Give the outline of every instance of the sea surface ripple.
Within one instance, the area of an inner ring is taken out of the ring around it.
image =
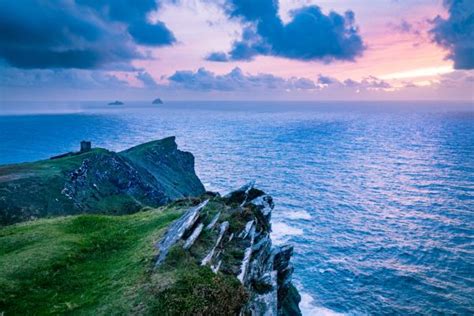
[[[225,192],[255,178],[260,187],[273,195],[277,206],[273,215],[273,238],[278,243],[291,243],[295,245],[295,281],[303,295],[302,307],[306,315],[331,315],[339,313],[353,315],[416,315],[423,314],[474,315],[474,109],[471,105],[456,107],[444,104],[427,105],[381,104],[366,106],[355,104],[175,102],[156,107],[137,102],[115,110],[97,103],[78,104],[66,106],[63,114],[16,115],[12,109],[35,105],[11,104],[0,109],[0,164],[41,159],[63,152],[76,149],[80,140],[89,139],[96,146],[119,150],[144,142],[176,134],[179,147],[195,154],[197,173],[208,189]]]

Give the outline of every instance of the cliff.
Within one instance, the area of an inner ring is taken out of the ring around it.
[[[164,315],[301,315],[298,306],[300,297],[290,281],[293,270],[290,260],[293,250],[291,246],[273,247],[270,236],[273,199],[250,184],[223,197],[209,192],[198,197],[181,199],[159,208],[149,208],[135,214],[119,216],[95,215],[82,215],[39,220],[12,225],[0,229],[0,311],[6,315],[27,314],[81,314],[106,315],[115,314]]]
[[[293,253],[293,246],[273,247],[271,239],[271,213],[274,207],[272,197],[255,188],[252,182],[241,188],[223,197],[217,196],[210,196],[202,198],[197,206],[189,208],[180,219],[171,225],[165,235],[156,245],[159,252],[154,265],[158,272],[163,271],[186,269],[192,266],[208,267],[217,275],[221,274],[238,280],[240,284],[235,294],[228,297],[216,298],[219,303],[215,303],[203,310],[199,307],[201,297],[193,295],[183,296],[175,285],[161,292],[165,311],[183,315],[195,314],[262,315],[301,315],[298,305],[301,298],[291,282],[293,270],[290,260]],[[196,305],[189,306],[189,302],[196,302]]]
[[[222,197],[218,193],[206,192],[194,171],[194,157],[189,153],[179,151],[173,137],[140,145],[119,153],[96,149],[51,160],[0,167],[0,212],[2,224],[11,224],[0,229],[0,315],[54,314],[110,315],[300,315],[299,305],[300,297],[292,282],[293,269],[290,260],[294,250],[290,245],[273,247],[271,237],[271,214],[274,207],[273,199],[250,183]]]
[[[178,150],[174,136],[160,140],[140,145],[119,153],[97,148],[87,152],[62,158],[21,164],[0,166],[0,226],[43,217],[84,213],[121,214],[133,213],[146,206],[154,207],[166,204],[175,199],[203,194],[204,188],[194,171],[194,158],[192,154]]]

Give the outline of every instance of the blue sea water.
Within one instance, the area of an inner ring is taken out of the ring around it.
[[[119,150],[144,142],[176,134],[179,147],[195,154],[197,173],[209,190],[225,192],[253,179],[257,180],[258,186],[275,196],[276,206],[273,216],[273,238],[278,243],[295,244],[294,279],[303,296],[301,307],[306,315],[330,315],[339,313],[351,315],[421,315],[474,315],[474,108],[473,104],[419,103],[354,103],[172,102],[158,106],[137,102],[118,107],[105,106],[99,102],[62,104],[48,103],[0,103],[0,164],[43,159],[56,154],[77,149],[80,140],[89,139],[96,146]]]

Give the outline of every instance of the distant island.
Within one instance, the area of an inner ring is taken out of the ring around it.
[[[123,105],[124,103],[120,101],[116,100],[116,101],[108,103],[108,105]]]
[[[163,104],[164,103],[160,98],[156,98],[152,103],[153,104]]]

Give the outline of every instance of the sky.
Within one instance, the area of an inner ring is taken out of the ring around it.
[[[160,97],[165,100],[456,100],[473,101],[474,81],[474,0],[188,0],[4,0],[0,13],[0,102],[15,100],[146,100]]]

